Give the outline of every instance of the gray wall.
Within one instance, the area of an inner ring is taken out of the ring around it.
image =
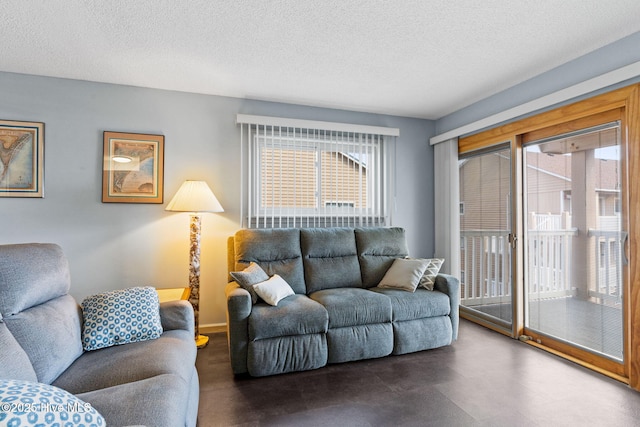
[[[193,94],[6,73],[0,73],[0,119],[45,122],[45,199],[0,198],[0,244],[27,242],[55,242],[62,246],[70,261],[72,278],[72,294],[79,300],[96,292],[138,285],[169,287],[187,286],[188,280],[188,214],[163,211],[167,203],[185,179],[206,180],[225,209],[223,214],[206,214],[203,219],[201,283],[201,325],[225,323],[223,288],[226,284],[226,239],[239,228],[240,190],[239,128],[235,124],[235,114],[240,113],[396,127],[400,128],[397,150],[397,205],[394,224],[407,228],[410,250],[414,256],[424,257],[433,256],[433,153],[427,142],[434,133],[434,123],[423,120]],[[101,204],[102,132],[106,131],[165,134],[165,204]]]
[[[606,73],[630,64],[640,61],[640,31],[629,36],[517,85],[495,95],[487,98],[455,112],[436,121],[436,133],[440,134],[464,125],[506,110]],[[639,77],[583,97],[592,96],[597,93],[628,85],[640,81]]]

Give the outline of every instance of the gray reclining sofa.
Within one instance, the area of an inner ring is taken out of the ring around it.
[[[83,317],[80,307],[69,293],[70,280],[68,263],[60,247],[53,244],[17,244],[13,245],[0,245],[0,380],[23,381],[38,387],[41,383],[52,385],[74,395],[97,410],[109,427],[132,425],[179,427],[196,425],[199,395],[199,384],[195,364],[196,355],[193,308],[186,300],[160,303],[160,315],[163,332],[160,338],[113,346],[92,351],[83,351],[81,336]]]
[[[242,229],[228,241],[228,267],[230,272],[241,271],[254,261],[270,276],[278,273],[296,292],[273,306],[259,301],[254,305],[248,291],[231,279],[226,288],[228,341],[233,373],[262,376],[320,368],[329,363],[336,363],[408,353],[450,345],[458,336],[459,280],[441,273],[436,278],[434,291],[419,288],[414,292],[376,287],[395,259],[409,256],[403,228],[325,228],[318,229]]]

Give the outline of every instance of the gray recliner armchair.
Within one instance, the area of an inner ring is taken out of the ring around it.
[[[60,247],[53,244],[17,244],[12,245],[0,245],[0,379],[49,384],[64,390],[91,405],[104,417],[108,426],[138,425],[175,427],[180,426],[195,426],[198,412],[199,384],[195,364],[196,352],[193,327],[193,309],[186,300],[159,304],[163,333],[158,339],[113,346],[93,351],[84,351],[81,340],[83,316],[80,307],[69,293],[70,279],[68,263]]]

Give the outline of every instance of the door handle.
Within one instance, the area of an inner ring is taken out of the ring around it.
[[[629,261],[626,248],[628,239],[628,232],[626,232],[622,231],[621,245],[622,245],[621,251],[624,265],[628,265]]]

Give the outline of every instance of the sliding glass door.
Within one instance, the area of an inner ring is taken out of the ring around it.
[[[507,330],[511,330],[513,307],[512,277],[511,186],[511,148],[508,142],[486,151],[473,153],[461,157],[459,163],[460,190],[461,270],[461,301],[463,315],[474,317]]]
[[[544,344],[554,341],[561,346],[570,346],[622,364],[624,355],[623,300],[623,281],[626,267],[624,245],[627,235],[622,208],[625,195],[623,182],[624,168],[621,153],[621,129],[619,121],[550,136],[540,140],[526,142],[523,147],[523,175],[525,182],[525,289],[525,333]]]
[[[640,346],[640,264],[634,258],[640,251],[640,217],[635,213],[640,207],[640,192],[634,190],[634,179],[640,175],[640,87],[638,83],[460,138],[458,143],[460,187],[461,263],[461,316],[589,367],[640,389],[640,364],[632,352]]]

